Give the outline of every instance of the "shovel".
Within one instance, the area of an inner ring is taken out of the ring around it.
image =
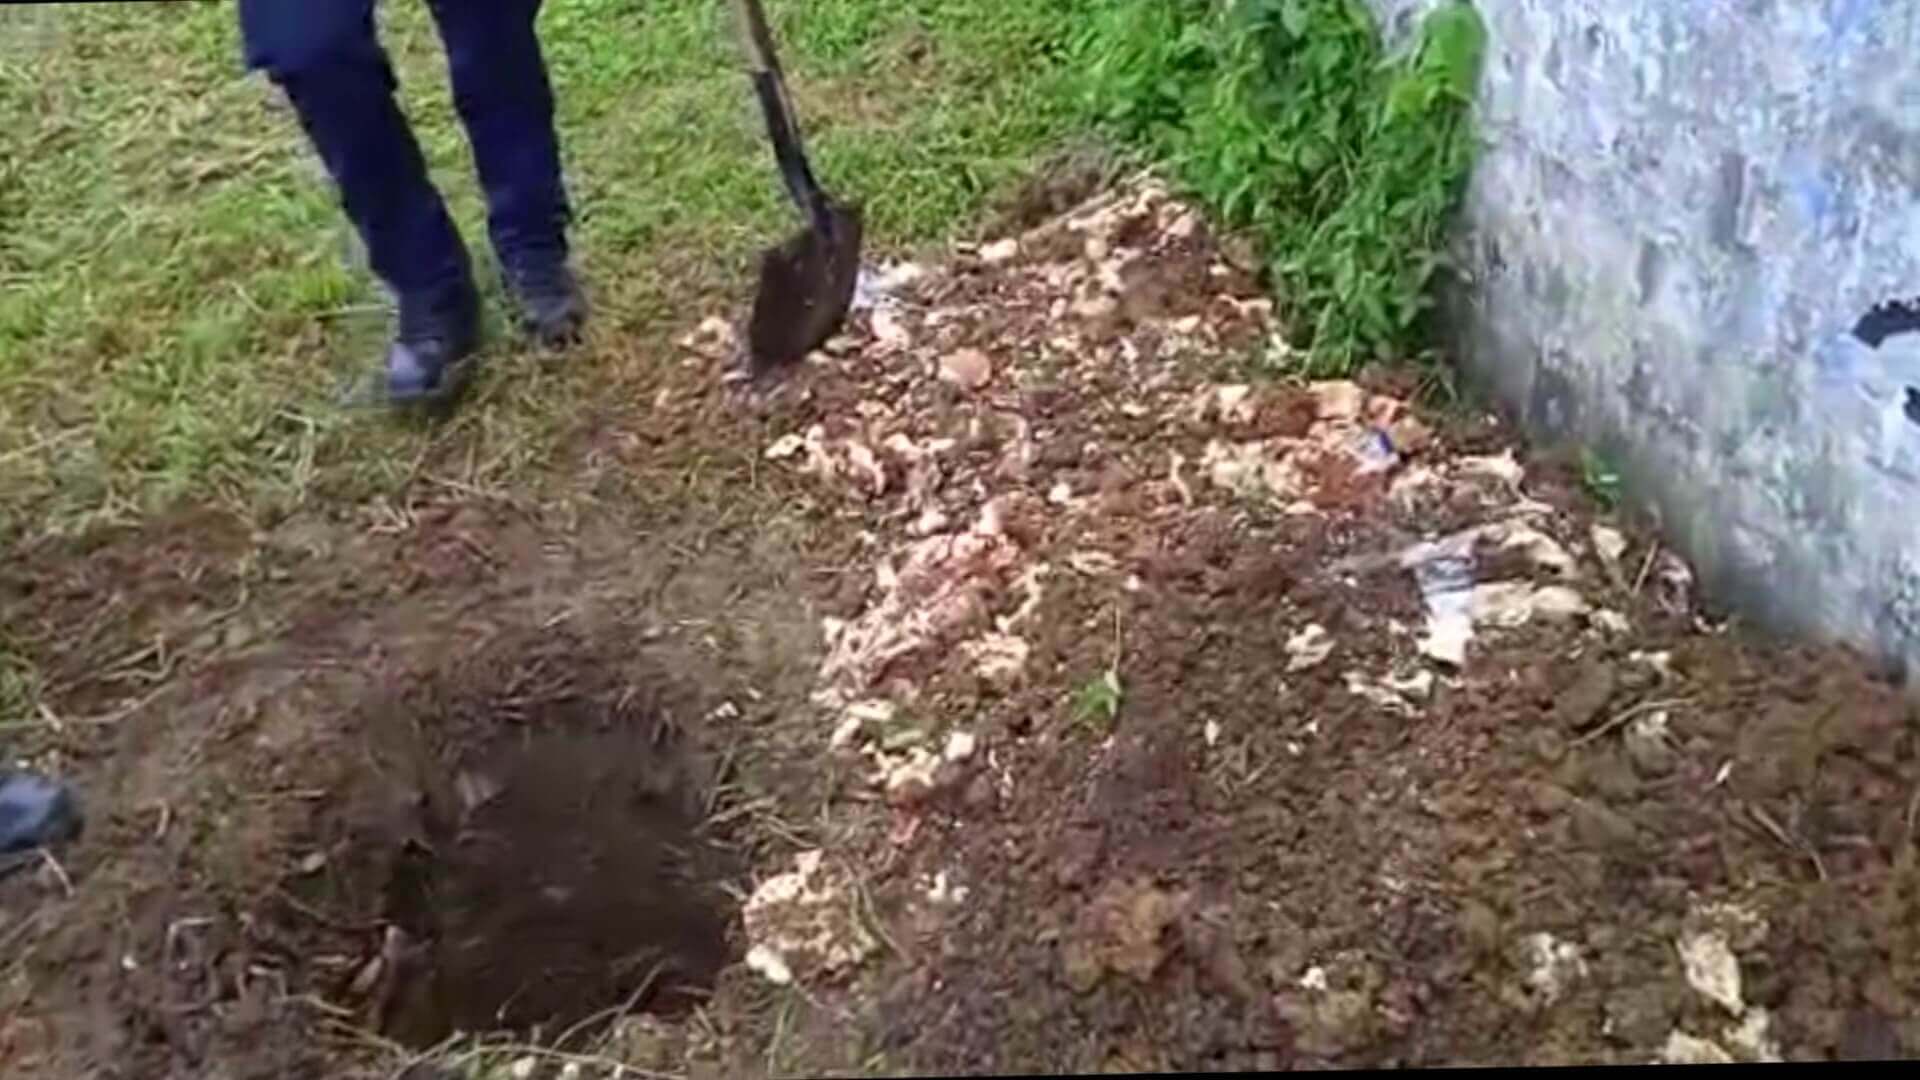
[[[864,219],[860,207],[838,203],[820,188],[807,161],[760,0],[734,0],[752,65],[752,76],[780,172],[791,199],[808,220],[807,228],[762,254],[758,287],[748,327],[749,367],[756,377],[798,362],[835,333],[850,308],[858,272]]]

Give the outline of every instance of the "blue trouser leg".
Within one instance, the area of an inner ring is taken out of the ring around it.
[[[365,244],[374,271],[401,296],[425,296],[465,282],[469,267],[464,247],[442,199],[430,181],[419,146],[393,95],[397,84],[389,59],[378,41],[373,16],[374,0],[239,0],[239,14],[248,68],[263,71],[286,93],[302,125],[337,186],[346,212]],[[492,0],[464,0],[473,7],[492,7]]]
[[[428,0],[446,50],[455,104],[471,143],[488,208],[488,231],[496,253],[506,264],[525,254],[566,256],[565,231],[570,215],[554,121],[554,98],[535,26],[542,0]]]

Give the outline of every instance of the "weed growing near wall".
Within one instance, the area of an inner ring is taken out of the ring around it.
[[[1260,240],[1286,312],[1312,374],[1342,374],[1377,356],[1402,355],[1416,347],[1434,273],[1442,265],[1445,233],[1475,155],[1471,102],[1485,45],[1485,29],[1477,13],[1463,1],[1445,3],[1426,15],[1413,48],[1402,56],[1387,57],[1377,24],[1360,0],[1138,0],[1094,13],[1075,44],[1088,74],[1087,101],[1103,126],[1170,163],[1178,178],[1234,228],[1247,228]]]

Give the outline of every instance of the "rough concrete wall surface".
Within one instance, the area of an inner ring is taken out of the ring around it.
[[[1465,280],[1452,302],[1463,363],[1539,437],[1584,441],[1621,468],[1630,496],[1655,513],[1712,595],[1774,629],[1847,640],[1894,661],[1920,661],[1920,332],[1920,311],[1885,307],[1920,295],[1920,1],[1888,0],[1474,0],[1491,34],[1478,107],[1485,152],[1470,186],[1459,245]],[[1419,11],[1444,0],[1373,0],[1393,41],[1406,41]]]

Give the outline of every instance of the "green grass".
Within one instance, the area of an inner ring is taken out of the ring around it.
[[[492,376],[451,425],[425,430],[335,405],[338,387],[374,365],[387,330],[383,297],[354,259],[351,233],[293,118],[262,79],[245,76],[231,4],[0,6],[0,276],[0,544],[139,519],[174,506],[220,506],[260,521],[305,507],[404,498],[408,486],[438,480],[462,490],[528,490],[584,415],[606,411],[647,365],[672,361],[668,335],[702,313],[743,302],[752,252],[793,228],[738,58],[728,6],[716,0],[553,0],[542,19],[577,214],[576,243],[599,312],[594,340],[571,370],[537,366],[505,335],[489,267]],[[827,185],[867,204],[875,248],[910,246],[964,229],[986,200],[1076,130],[1097,123],[1157,155],[1227,222],[1262,237],[1292,326],[1320,372],[1414,351],[1445,229],[1473,148],[1466,101],[1477,70],[1482,31],[1468,8],[1442,7],[1411,58],[1389,59],[1358,0],[1141,0],[781,0],[772,11],[796,97]],[[395,0],[380,5],[384,39],[401,73],[403,99],[471,246],[484,257],[480,202],[425,5]]]
[[[1077,39],[1088,77],[1087,100],[1106,128],[1166,161],[1187,188],[1231,226],[1246,229],[1262,242],[1289,328],[1312,374],[1346,374],[1374,359],[1403,360],[1419,351],[1434,273],[1442,264],[1447,232],[1476,151],[1470,108],[1485,45],[1485,28],[1466,3],[1441,4],[1426,15],[1412,50],[1389,56],[1371,12],[1361,0],[1140,0],[1103,8]]]
[[[350,260],[351,235],[293,119],[261,80],[244,75],[231,5],[71,5],[0,8],[0,254],[0,543],[142,517],[173,505],[211,503],[266,517],[324,498],[368,499],[418,479],[420,461],[460,461],[462,483],[489,484],[536,475],[572,419],[602,396],[617,367],[665,360],[660,344],[695,299],[742,287],[751,252],[792,229],[736,52],[726,6],[714,0],[554,0],[542,18],[578,220],[576,242],[601,315],[593,370],[549,373],[521,359],[509,340],[489,351],[500,371],[448,430],[418,430],[333,405],[339,382],[374,363],[387,327],[380,291]],[[950,233],[1074,124],[1059,46],[1078,0],[813,0],[772,4],[798,106],[827,185],[868,203],[875,247],[906,245]],[[403,99],[471,246],[484,253],[479,200],[425,5],[391,1],[381,6],[384,38],[401,72]]]
[[[1117,671],[1110,668],[1100,675],[1084,683],[1074,696],[1073,711],[1077,720],[1097,727],[1103,734],[1110,730],[1118,718],[1124,699],[1124,690]]]

